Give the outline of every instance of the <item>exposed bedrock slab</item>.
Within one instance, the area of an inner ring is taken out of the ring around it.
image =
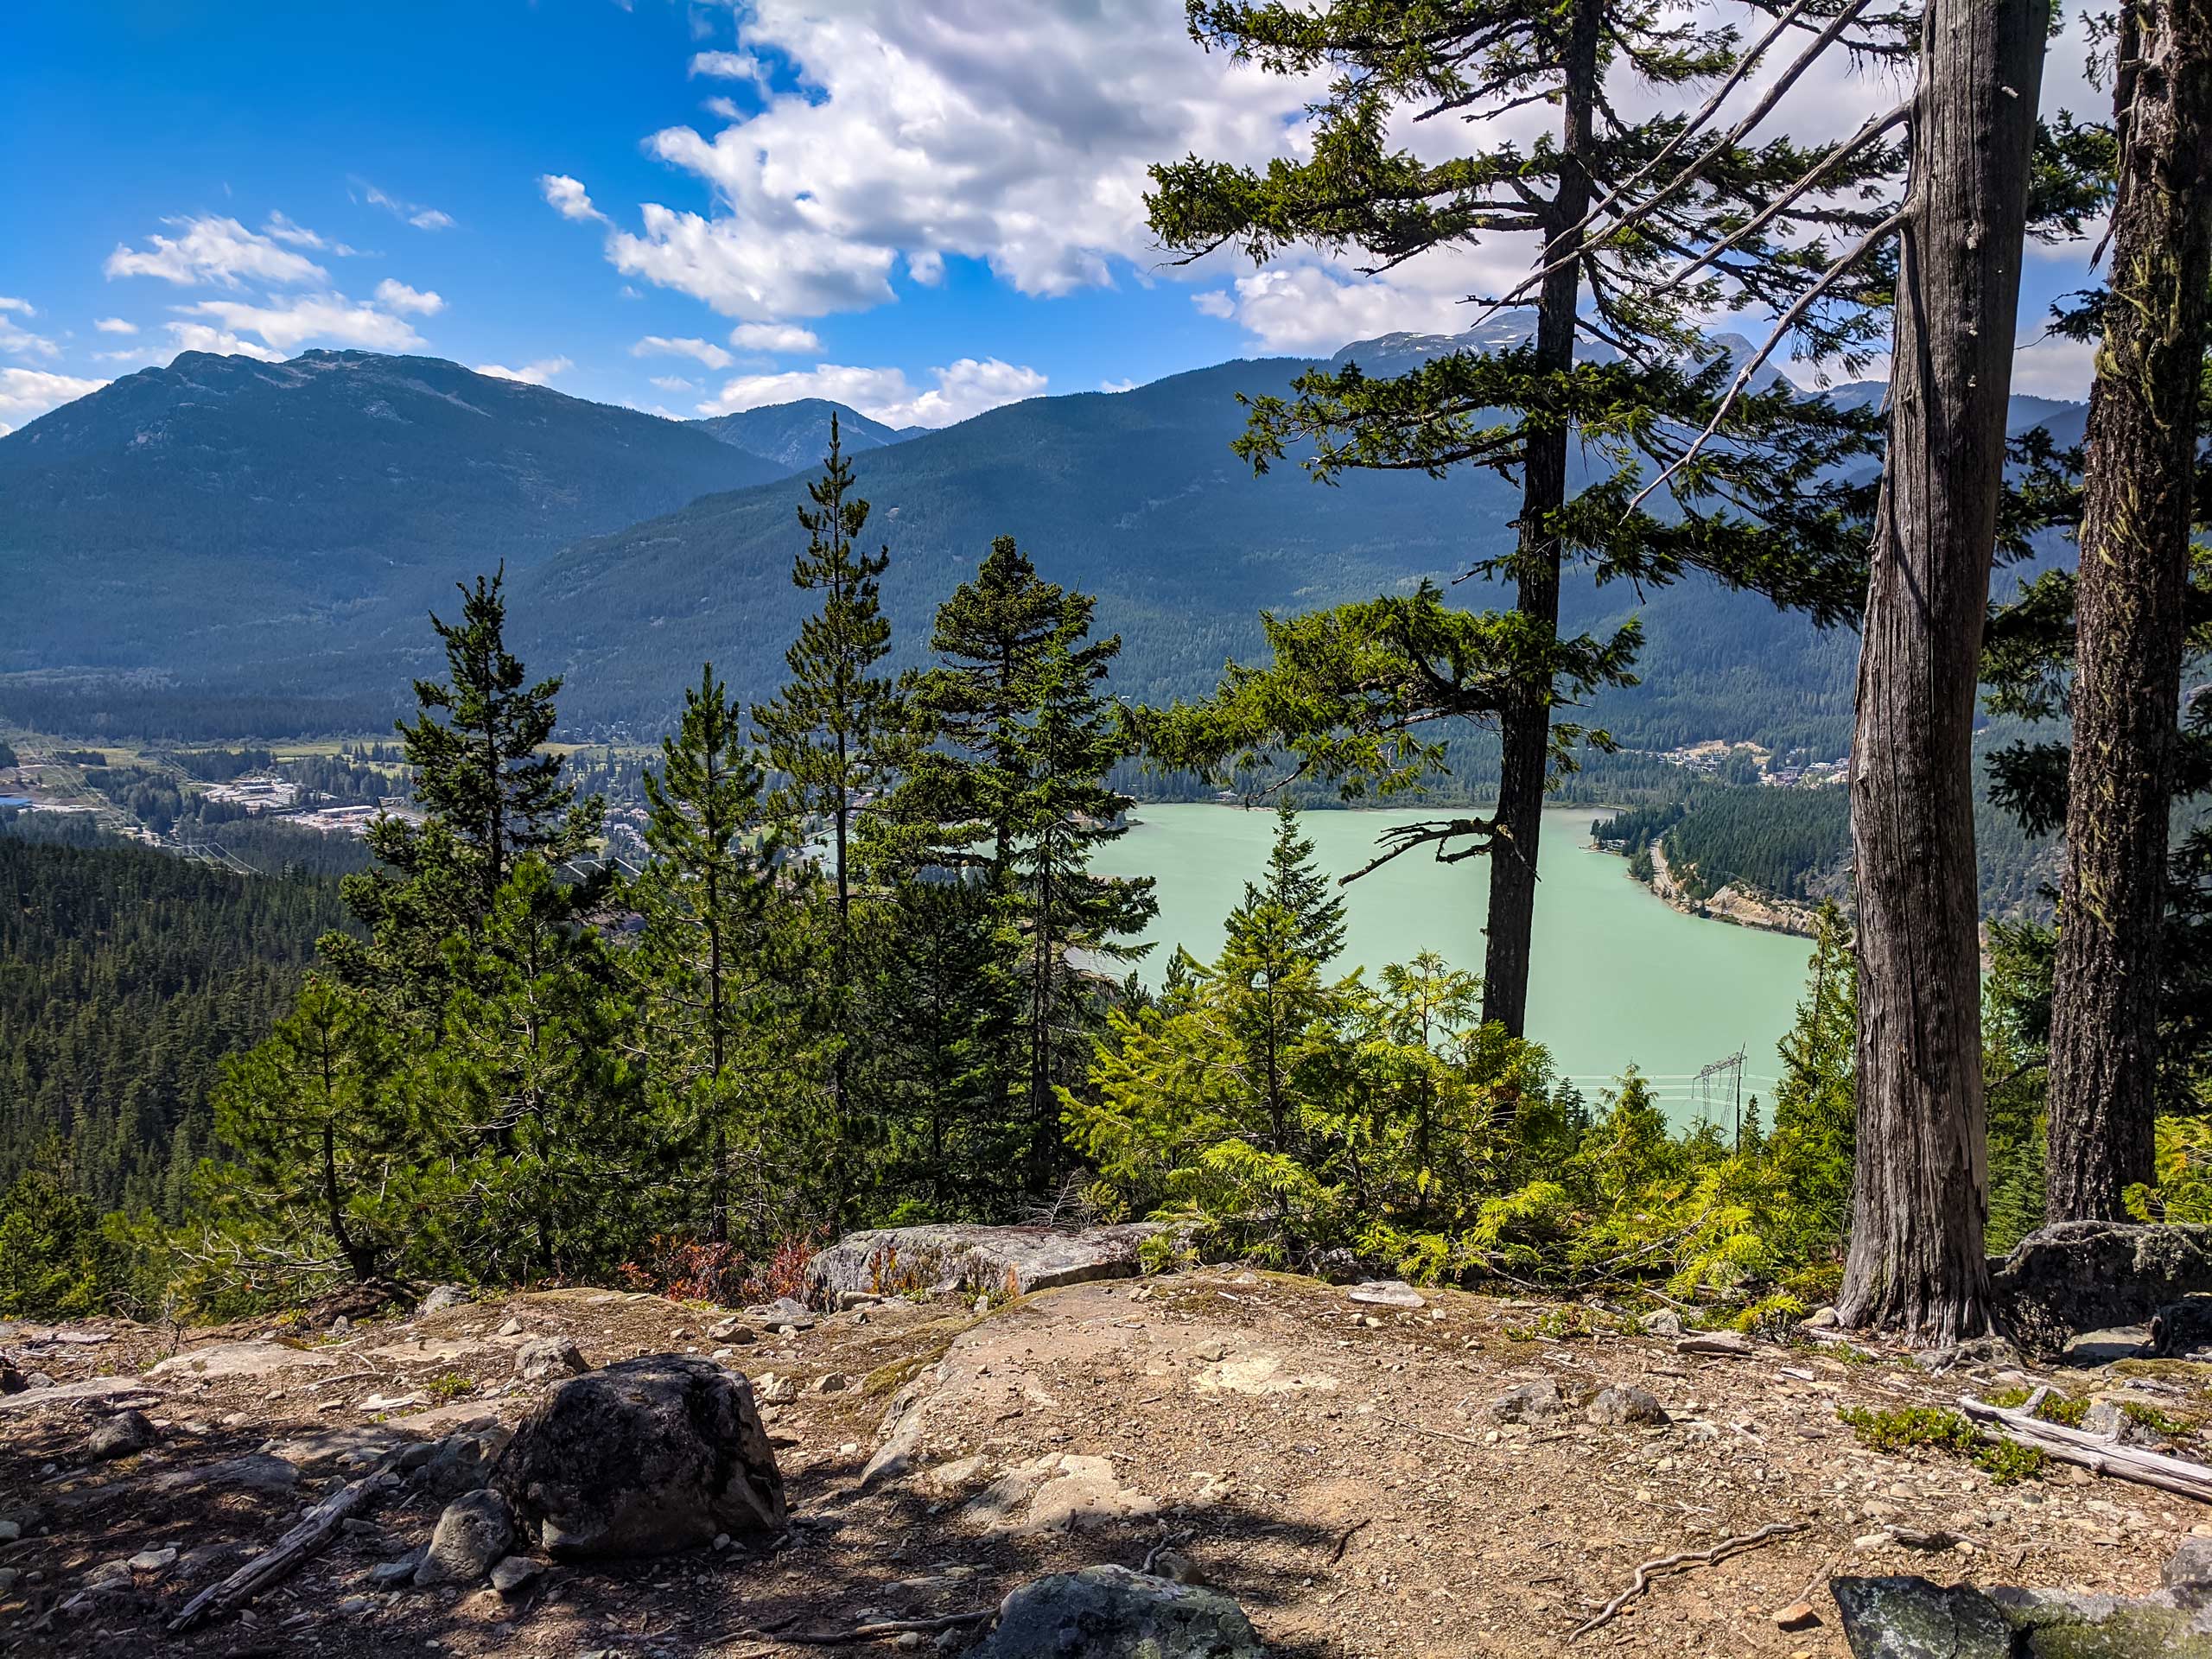
[[[865,1231],[849,1235],[816,1256],[807,1268],[810,1298],[819,1305],[834,1306],[840,1294],[858,1292],[885,1294],[957,1292],[1024,1294],[1045,1288],[1137,1274],[1142,1243],[1164,1230],[1160,1224],[1139,1223],[1072,1230],[1039,1227],[932,1224]]]

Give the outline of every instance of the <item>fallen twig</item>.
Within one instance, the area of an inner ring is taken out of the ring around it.
[[[1779,1522],[1765,1525],[1754,1532],[1728,1538],[1704,1551],[1683,1552],[1643,1562],[1637,1567],[1631,1585],[1570,1634],[1567,1639],[1570,1643],[1611,1621],[1626,1604],[1647,1588],[1652,1574],[1674,1567],[1713,1564],[1732,1555],[1778,1538],[1808,1530],[1808,1522]]]
[[[1414,1421],[1384,1416],[1383,1421],[1408,1431],[1482,1450],[1484,1443],[1471,1437],[1436,1428]]]
[[[996,1609],[986,1609],[931,1618],[874,1620],[840,1630],[798,1630],[778,1633],[758,1629],[731,1632],[734,1639],[766,1640],[780,1644],[820,1646],[842,1645],[907,1633],[929,1634],[982,1622],[993,1617]]]
[[[2206,1503],[2212,1503],[2212,1466],[2102,1440],[2096,1436],[2028,1415],[2026,1412],[2000,1408],[1968,1395],[1961,1397],[1961,1409],[1972,1421],[1995,1430],[1999,1437],[2043,1451],[2050,1457],[2090,1470],[2094,1473],[2125,1479]]]
[[[167,1626],[170,1634],[180,1633],[255,1596],[291,1573],[330,1541],[343,1522],[382,1492],[392,1459],[387,1457],[373,1471],[316,1505],[272,1548],[194,1598]]]
[[[1340,1562],[1352,1538],[1370,1523],[1371,1517],[1363,1516],[1343,1529],[1336,1538],[1329,1559],[1332,1566]]]

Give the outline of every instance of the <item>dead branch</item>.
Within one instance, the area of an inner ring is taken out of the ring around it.
[[[1711,420],[1692,444],[1630,502],[1628,511],[1632,514],[1689,464],[1717,433],[1758,369],[1764,364],[1815,302],[1878,245],[1907,222],[1913,210],[1910,201],[1873,228],[1860,242],[1834,264],[1790,307],[1758,351],[1742,364]]]
[[[393,1459],[387,1457],[373,1471],[316,1505],[272,1548],[218,1583],[197,1594],[168,1625],[169,1634],[179,1634],[247,1600],[289,1575],[328,1542],[344,1522],[384,1491]]]
[[[2096,1436],[2028,1415],[2027,1411],[2000,1408],[1968,1395],[1961,1397],[1961,1409],[1971,1421],[1996,1431],[1998,1437],[2043,1451],[2046,1455],[2101,1475],[2139,1484],[2212,1504],[2212,1466],[2104,1440]]]
[[[1704,1551],[1683,1552],[1647,1561],[1637,1566],[1632,1584],[1568,1636],[1570,1643],[1611,1621],[1626,1603],[1646,1590],[1652,1574],[1675,1567],[1710,1565],[1773,1540],[1808,1530],[1808,1522],[1781,1522],[1770,1523],[1748,1534],[1730,1537]]]
[[[931,1618],[891,1619],[870,1621],[844,1630],[799,1630],[776,1632],[756,1629],[730,1632],[733,1638],[766,1640],[782,1644],[813,1646],[836,1646],[879,1639],[910,1632],[925,1635],[980,1623],[993,1617],[996,1609],[986,1609]]]

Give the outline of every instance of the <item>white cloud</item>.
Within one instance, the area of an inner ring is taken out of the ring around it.
[[[0,367],[0,436],[58,406],[98,390],[109,383],[28,369]]]
[[[577,179],[566,175],[547,174],[540,176],[538,182],[544,199],[563,217],[572,220],[607,222],[605,216],[594,206],[583,184]]]
[[[1101,381],[1099,390],[1103,392],[1116,394],[1125,392],[1135,389],[1139,383],[1130,378]]]
[[[708,340],[696,338],[673,338],[649,334],[632,346],[632,356],[669,355],[690,357],[713,369],[727,368],[734,359],[728,352]]]
[[[38,313],[29,302],[21,298],[0,296],[0,312],[12,312],[25,317],[35,316]]]
[[[279,353],[290,353],[314,340],[379,351],[407,350],[425,343],[404,318],[337,294],[326,293],[280,300],[259,306],[243,302],[208,301],[175,308],[182,316],[207,319],[233,334],[255,334]]]
[[[384,209],[415,228],[428,231],[436,231],[452,227],[456,222],[451,215],[435,208],[396,198],[375,185],[357,179],[353,181],[366,203]]]
[[[650,385],[672,395],[680,395],[697,390],[697,383],[678,376],[657,376],[650,378]]]
[[[248,279],[282,286],[327,280],[327,271],[303,255],[281,246],[269,236],[251,232],[232,217],[207,215],[166,219],[162,222],[181,232],[174,238],[155,233],[143,251],[119,245],[104,264],[107,277],[151,276],[180,286],[211,284],[237,289]]]
[[[1236,312],[1236,299],[1228,290],[1204,290],[1192,296],[1192,302],[1198,310],[1208,316],[1222,319],[1232,317]]]
[[[902,258],[912,281],[937,283],[949,254],[978,259],[1022,293],[1050,296],[1150,272],[1160,257],[1143,220],[1147,163],[1186,151],[1257,162],[1275,152],[1319,81],[1275,76],[1189,41],[1179,0],[1092,0],[1082,6],[965,0],[917,7],[908,0],[760,0],[738,13],[738,51],[697,54],[693,73],[746,77],[766,57],[791,66],[788,91],[760,84],[756,111],[715,106],[719,131],[671,126],[646,139],[649,153],[710,183],[717,200],[706,214],[643,203],[639,229],[609,236],[607,254],[622,272],[690,294],[733,317],[768,321],[866,308],[894,297],[890,276]]]
[[[529,362],[518,369],[491,363],[477,365],[475,371],[480,374],[533,385],[544,386],[554,378],[575,366],[572,360],[563,356]]]
[[[944,427],[1005,404],[1043,394],[1047,377],[1032,368],[1010,365],[1000,359],[964,359],[931,371],[937,386],[917,393],[900,369],[819,365],[811,370],[738,377],[727,382],[716,397],[698,406],[701,414],[721,414],[814,397],[843,403],[872,418],[893,426]]]
[[[283,362],[283,353],[224,329],[201,323],[175,322],[166,326],[175,352],[203,352],[222,355],[241,355],[265,362]],[[118,353],[118,359],[129,355]]]
[[[359,251],[341,242],[334,242],[297,223],[281,212],[272,212],[264,227],[264,234],[289,245],[327,251],[339,257],[353,257]]]
[[[97,331],[105,334],[124,335],[134,335],[139,331],[137,325],[119,317],[107,317],[97,320],[94,325]]]
[[[732,99],[725,96],[717,95],[702,100],[702,107],[708,113],[726,120],[735,121],[744,119],[746,111]]]
[[[387,278],[378,283],[374,293],[375,301],[387,310],[423,315],[434,315],[444,308],[442,297],[435,291],[417,290],[394,279]]]
[[[731,343],[744,350],[775,353],[792,353],[817,352],[822,348],[815,332],[798,325],[770,323],[742,323],[733,328],[730,336]]]
[[[3,313],[0,313],[0,353],[21,356],[35,355],[50,359],[59,354],[59,348],[52,340],[29,332],[18,327]],[[35,315],[26,304],[19,308],[22,315]]]
[[[2014,393],[2078,401],[2087,399],[2094,374],[2099,343],[2044,334],[2039,328],[2022,334],[2016,349],[2012,389]]]
[[[765,79],[762,65],[750,52],[708,51],[695,54],[689,63],[689,74],[693,77],[706,76],[714,78],[760,81]]]

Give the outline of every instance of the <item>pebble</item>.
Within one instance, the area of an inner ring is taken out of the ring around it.
[[[161,1548],[141,1550],[129,1558],[128,1565],[135,1572],[159,1572],[175,1562],[179,1554],[178,1548],[173,1544]]]
[[[833,1371],[825,1374],[816,1381],[812,1386],[815,1392],[823,1394],[843,1392],[850,1386],[850,1379],[844,1373]]]
[[[1818,1614],[1810,1604],[1801,1600],[1780,1609],[1774,1614],[1774,1623],[1782,1630],[1794,1631],[1814,1627],[1821,1622]]]
[[[503,1596],[512,1596],[525,1589],[541,1575],[543,1570],[542,1563],[527,1556],[510,1555],[498,1563],[492,1570],[490,1579],[493,1587]]]
[[[10,1543],[17,1541],[22,1535],[21,1524],[14,1520],[0,1521],[0,1543]]]

